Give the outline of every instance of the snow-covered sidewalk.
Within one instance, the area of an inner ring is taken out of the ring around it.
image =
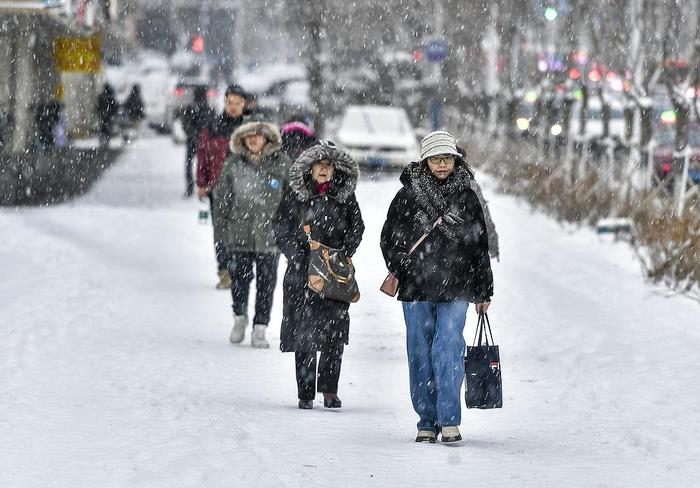
[[[73,203],[50,208],[0,209],[0,486],[5,487],[309,487],[414,486],[569,487],[694,487],[700,474],[700,387],[696,376],[700,334],[698,305],[681,297],[665,298],[644,282],[630,250],[623,244],[606,243],[590,231],[565,228],[511,198],[494,194],[486,180],[486,192],[501,237],[502,261],[494,264],[495,294],[490,314],[501,352],[504,384],[504,409],[489,411],[463,411],[462,444],[449,446],[414,444],[416,418],[409,400],[403,324],[399,303],[376,291],[385,273],[377,241],[387,207],[399,185],[396,174],[361,180],[357,194],[368,229],[355,260],[363,299],[351,308],[351,342],[344,357],[339,394],[343,409],[297,410],[292,355],[278,352],[281,286],[278,290],[270,332],[273,348],[262,351],[227,343],[231,323],[230,294],[214,290],[215,275],[210,226],[197,224],[197,202],[182,200],[184,148],[162,138],[137,140],[87,196]],[[466,336],[471,341],[476,316],[470,311]]]

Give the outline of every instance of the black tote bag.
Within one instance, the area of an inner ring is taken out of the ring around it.
[[[487,313],[480,313],[473,347],[468,345],[465,360],[466,385],[465,394],[465,402],[467,408],[489,409],[502,407],[502,386],[499,347],[494,342]],[[492,336],[489,344],[488,335]],[[478,334],[478,341],[475,339]]]

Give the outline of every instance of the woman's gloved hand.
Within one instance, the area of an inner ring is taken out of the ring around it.
[[[450,211],[446,213],[443,217],[443,222],[448,225],[453,226],[459,226],[464,224],[466,222],[458,215]]]

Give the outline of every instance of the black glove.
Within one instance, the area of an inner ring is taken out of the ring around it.
[[[451,226],[459,226],[464,224],[465,223],[464,219],[463,219],[457,215],[457,214],[450,211],[446,213],[443,217],[443,222]]]

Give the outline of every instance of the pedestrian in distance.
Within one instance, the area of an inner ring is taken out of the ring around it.
[[[316,144],[318,140],[315,136],[314,131],[307,125],[300,121],[292,120],[283,125],[281,130],[282,144],[282,150],[289,156],[292,161],[296,160],[302,152]]]
[[[194,193],[193,163],[197,152],[198,142],[201,132],[204,128],[208,127],[214,118],[214,111],[209,105],[207,99],[207,90],[205,86],[195,86],[193,93],[193,99],[192,103],[187,105],[182,112],[181,117],[183,127],[186,137],[186,148],[185,177],[186,183],[185,198],[191,197]]]
[[[442,443],[461,440],[459,429],[461,418],[460,388],[465,375],[464,362],[465,343],[463,334],[468,304],[474,302],[477,313],[487,312],[493,292],[493,282],[489,254],[489,235],[496,236],[495,229],[489,230],[486,217],[487,209],[470,168],[456,148],[454,137],[446,131],[435,131],[426,135],[421,142],[421,160],[406,167],[399,178],[403,186],[391,202],[381,236],[381,247],[387,267],[399,278],[398,297],[402,304],[406,328],[410,391],[413,407],[419,418],[416,442],[434,442],[440,432]],[[410,254],[410,248],[427,232],[427,238]]]
[[[290,169],[290,184],[275,215],[274,224],[276,243],[285,255],[287,263],[283,286],[284,296],[280,349],[284,352],[294,352],[299,409],[312,409],[316,391],[323,393],[325,408],[341,408],[341,402],[337,394],[343,352],[349,337],[349,303],[322,297],[307,286],[310,249],[304,226],[309,226],[311,239],[333,248],[344,250],[348,257],[352,256],[360,244],[364,230],[364,224],[354,192],[359,174],[358,164],[348,155],[328,141],[322,141],[301,154]]]
[[[55,98],[43,103],[38,104],[36,108],[35,120],[37,129],[36,134],[37,137],[36,144],[41,150],[46,151],[53,149],[56,143],[56,139],[55,135],[57,126],[60,120],[61,112],[61,105]]]
[[[139,84],[133,85],[127,98],[121,106],[122,116],[122,136],[125,143],[130,143],[133,133],[138,133],[139,127],[141,122],[145,116],[145,112],[144,103]]]
[[[252,347],[268,349],[269,345],[264,334],[269,323],[274,291],[276,285],[279,251],[276,246],[272,226],[272,220],[287,185],[290,160],[281,150],[281,137],[277,128],[269,123],[253,121],[243,124],[232,135],[230,145],[231,154],[227,158],[221,174],[215,187],[214,223],[230,255],[231,288],[234,317],[234,324],[229,341],[235,344],[243,342],[248,322],[248,297],[251,282],[255,273],[256,287],[255,313],[251,338]]]
[[[200,200],[209,199],[212,218],[214,226],[214,243],[219,280],[215,288],[231,290],[230,269],[230,254],[225,247],[223,237],[216,232],[221,226],[215,225],[216,213],[214,209],[216,202],[216,195],[213,190],[218,180],[229,152],[230,140],[233,133],[243,122],[243,113],[246,101],[246,93],[239,85],[228,85],[224,97],[224,110],[218,117],[214,117],[209,124],[200,130],[196,153],[197,157],[197,173],[196,177],[197,195]]]
[[[107,146],[111,138],[114,131],[114,123],[119,111],[119,104],[116,99],[114,89],[109,83],[105,83],[102,91],[98,97],[96,105],[97,112],[100,125],[100,146]]]

